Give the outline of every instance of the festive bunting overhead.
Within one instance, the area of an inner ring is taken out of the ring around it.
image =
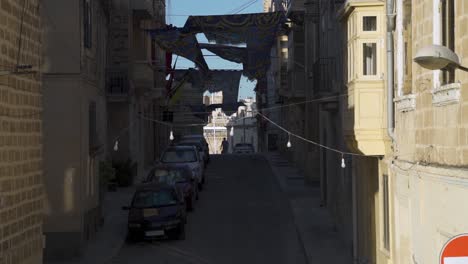
[[[190,82],[194,88],[198,89],[202,95],[206,91],[212,92],[216,92],[223,91],[223,104],[230,105],[237,104],[238,100],[238,95],[239,89],[240,79],[242,75],[242,71],[232,70],[211,70],[208,77],[197,70],[191,69],[187,70],[176,70],[176,80],[183,79],[188,72],[188,82]]]
[[[238,100],[239,87],[240,81],[242,75],[242,71],[226,70],[212,70],[211,73],[211,83],[209,83],[208,87],[209,92],[214,92],[223,91],[223,104],[230,105],[237,104]]]
[[[284,12],[275,12],[273,13],[263,13],[235,15],[201,16],[190,16],[182,30],[186,33],[204,33],[209,41],[219,44],[228,44],[235,45],[245,43],[247,50],[247,59],[244,63],[244,74],[250,79],[259,79],[264,77],[268,69],[270,62],[270,49],[273,44],[278,30],[285,20]]]
[[[285,21],[285,16],[283,12],[269,12],[267,13],[244,14],[236,15],[225,15],[203,16],[190,16],[187,20],[184,26],[183,31],[187,33],[204,33],[210,42],[215,42],[218,44],[228,44],[235,45],[249,42],[250,38],[251,29],[255,29],[259,34],[254,37],[261,39],[265,37],[272,39],[270,32],[278,30],[279,25]]]
[[[273,13],[266,13],[231,15],[203,16],[190,16],[183,28],[169,27],[165,29],[153,30],[150,31],[151,35],[162,48],[184,57],[194,62],[199,67],[203,74],[208,74],[208,67],[200,48],[201,48],[196,38],[196,33],[204,33],[210,42],[215,42],[219,45],[204,44],[202,47],[214,53],[224,59],[243,64],[244,70],[244,75],[251,80],[264,78],[269,67],[270,63],[270,51],[276,37],[278,31],[285,21],[285,17],[284,12],[275,12]],[[246,44],[245,48],[234,46],[233,45]],[[229,44],[230,46],[220,44]]]
[[[179,28],[169,27],[165,29],[148,30],[149,32],[161,48],[188,59],[195,63],[202,71],[206,73],[209,69],[207,64],[200,49],[199,44],[194,34],[183,34]]]
[[[216,44],[200,44],[200,48],[205,49],[211,52],[224,59],[234,62],[239,63],[244,63],[244,65],[247,61],[247,51],[245,47],[240,47],[224,45]]]

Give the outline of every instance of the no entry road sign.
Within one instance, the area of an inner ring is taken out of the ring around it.
[[[464,234],[453,238],[446,243],[441,253],[440,262],[442,264],[468,264],[468,234]]]

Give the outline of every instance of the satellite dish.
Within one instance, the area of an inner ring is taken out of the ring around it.
[[[444,46],[438,45],[431,45],[423,48],[419,50],[414,58],[414,61],[424,68],[432,70],[437,70],[449,67],[460,68],[460,61],[458,55],[448,48]]]

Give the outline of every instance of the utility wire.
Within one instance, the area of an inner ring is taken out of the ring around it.
[[[251,6],[257,2],[259,0],[255,0],[253,1],[248,5],[244,7],[236,12],[234,13],[237,14]]]
[[[228,12],[228,14],[233,14],[239,10],[240,10],[246,6],[247,6],[253,2],[257,1],[255,0],[250,0],[246,2],[235,8]]]

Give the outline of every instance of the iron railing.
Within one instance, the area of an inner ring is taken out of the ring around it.
[[[128,72],[123,70],[108,70],[106,73],[106,91],[107,95],[114,96],[127,96],[129,92],[129,87]]]

